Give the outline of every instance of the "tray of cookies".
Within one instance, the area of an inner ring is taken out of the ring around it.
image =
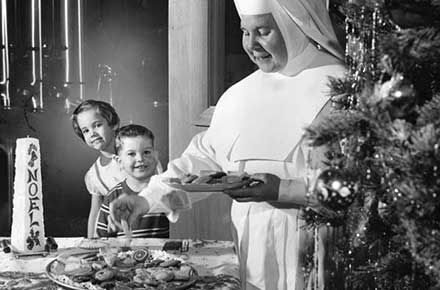
[[[218,171],[214,172],[210,171],[211,172],[202,172],[198,175],[188,173],[178,178],[167,178],[163,179],[164,183],[173,188],[188,192],[222,192],[226,190],[240,188],[244,187],[249,186],[258,181],[253,179],[246,173],[240,174],[241,175],[233,174],[228,174],[224,172]]]
[[[67,289],[78,290],[92,289],[96,290],[111,289],[131,289],[135,288],[150,289],[171,289],[176,290],[183,289],[187,289],[196,283],[198,278],[197,273],[193,267],[177,256],[158,250],[151,250],[147,248],[109,247],[104,247],[97,250],[87,250],[78,248],[62,254],[52,261],[46,267],[46,273],[49,279],[55,283]]]

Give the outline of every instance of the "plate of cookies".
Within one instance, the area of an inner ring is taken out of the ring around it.
[[[75,249],[60,255],[46,266],[46,273],[49,279],[55,283],[67,289],[80,290],[92,289],[92,290],[115,289],[148,289],[152,290],[169,289],[177,290],[189,288],[197,282],[198,276],[194,268],[183,260],[176,256],[171,255],[163,251],[153,250],[146,248],[138,248],[134,249],[126,247],[104,247],[97,250],[93,250]]]
[[[209,171],[207,172],[201,172],[200,175],[189,174],[185,174],[179,178],[167,178],[163,179],[164,183],[173,188],[181,190],[188,192],[222,192],[226,190],[240,188],[250,186],[254,183],[259,181],[252,179],[247,173],[239,174],[228,174],[224,172],[218,171],[215,172]]]

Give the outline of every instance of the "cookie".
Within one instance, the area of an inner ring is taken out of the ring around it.
[[[162,281],[166,281],[166,282],[170,281],[174,279],[174,273],[171,271],[163,269],[164,270],[159,270],[152,272],[152,276],[157,280]]]
[[[177,266],[181,263],[180,262],[179,260],[171,259],[172,260],[165,261],[159,264],[160,267],[164,267],[164,268],[168,267],[172,267]]]
[[[195,272],[193,268],[187,265],[183,265],[177,270],[175,270],[173,271],[174,275],[174,279],[177,280],[182,281],[186,281],[190,279],[190,277],[195,275]]]
[[[133,256],[134,260],[138,262],[143,262],[147,259],[149,255],[148,250],[142,249],[138,249],[134,251]]]
[[[91,266],[92,265],[86,264],[81,264],[80,267],[73,270],[67,272],[67,271],[64,273],[72,276],[84,276],[93,275],[94,271]],[[67,264],[66,267],[67,269]]]
[[[122,259],[117,259],[114,264],[114,266],[124,268],[129,268],[133,267],[136,263],[136,262],[133,258],[129,257]]]
[[[190,184],[206,184],[210,182],[210,181],[214,179],[210,176],[201,176],[197,178]]]
[[[111,270],[107,268],[100,270],[97,272],[96,272],[94,276],[95,278],[96,279],[100,281],[106,281],[112,279],[115,275],[115,273]]]
[[[186,176],[181,179],[182,183],[186,183],[185,184],[193,182],[194,180],[198,178],[198,176],[197,175],[187,174]]]
[[[65,265],[66,264],[56,261],[50,265],[50,269],[51,273],[53,273],[57,275],[60,275],[64,273],[65,269]]]

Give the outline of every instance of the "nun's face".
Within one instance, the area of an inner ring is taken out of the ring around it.
[[[280,30],[271,13],[267,14],[255,15],[241,15],[241,28],[243,32],[242,43],[244,49],[254,63],[264,72],[275,72],[279,71],[285,67],[287,63],[288,57],[286,46]]]

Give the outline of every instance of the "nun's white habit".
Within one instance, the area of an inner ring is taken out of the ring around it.
[[[296,68],[311,63],[316,54],[317,44],[330,55],[341,58],[333,29],[323,0],[235,0],[239,15],[272,13],[285,41],[288,52],[288,63],[280,73],[266,73],[258,70],[234,85],[223,94],[216,107],[210,127],[207,131],[195,136],[182,156],[169,164],[168,169],[163,175],[153,178],[150,187],[141,193],[152,204],[161,200],[160,208],[174,209],[169,216],[173,219],[178,209],[187,206],[185,200],[176,198],[168,199],[163,197],[172,190],[159,182],[161,177],[178,176],[183,173],[191,172],[196,174],[203,170],[242,171],[249,173],[273,173],[281,178],[279,203],[258,202],[249,202],[245,203],[233,202],[231,212],[241,268],[241,278],[247,289],[289,290],[302,289],[309,287],[304,275],[304,259],[306,246],[312,243],[310,234],[303,229],[304,222],[300,217],[301,205],[310,182],[316,174],[316,167],[306,162],[310,149],[303,138],[304,128],[309,125],[320,115],[327,111],[329,100],[328,76],[339,77],[344,74],[344,66],[338,63],[308,68],[296,73]],[[297,25],[311,41],[305,47],[299,55],[291,55],[289,48],[296,45],[295,40],[290,37],[289,31],[292,25]],[[323,277],[319,277],[319,288],[323,289]],[[193,194],[187,197],[194,202]],[[324,275],[321,270],[319,276]]]

